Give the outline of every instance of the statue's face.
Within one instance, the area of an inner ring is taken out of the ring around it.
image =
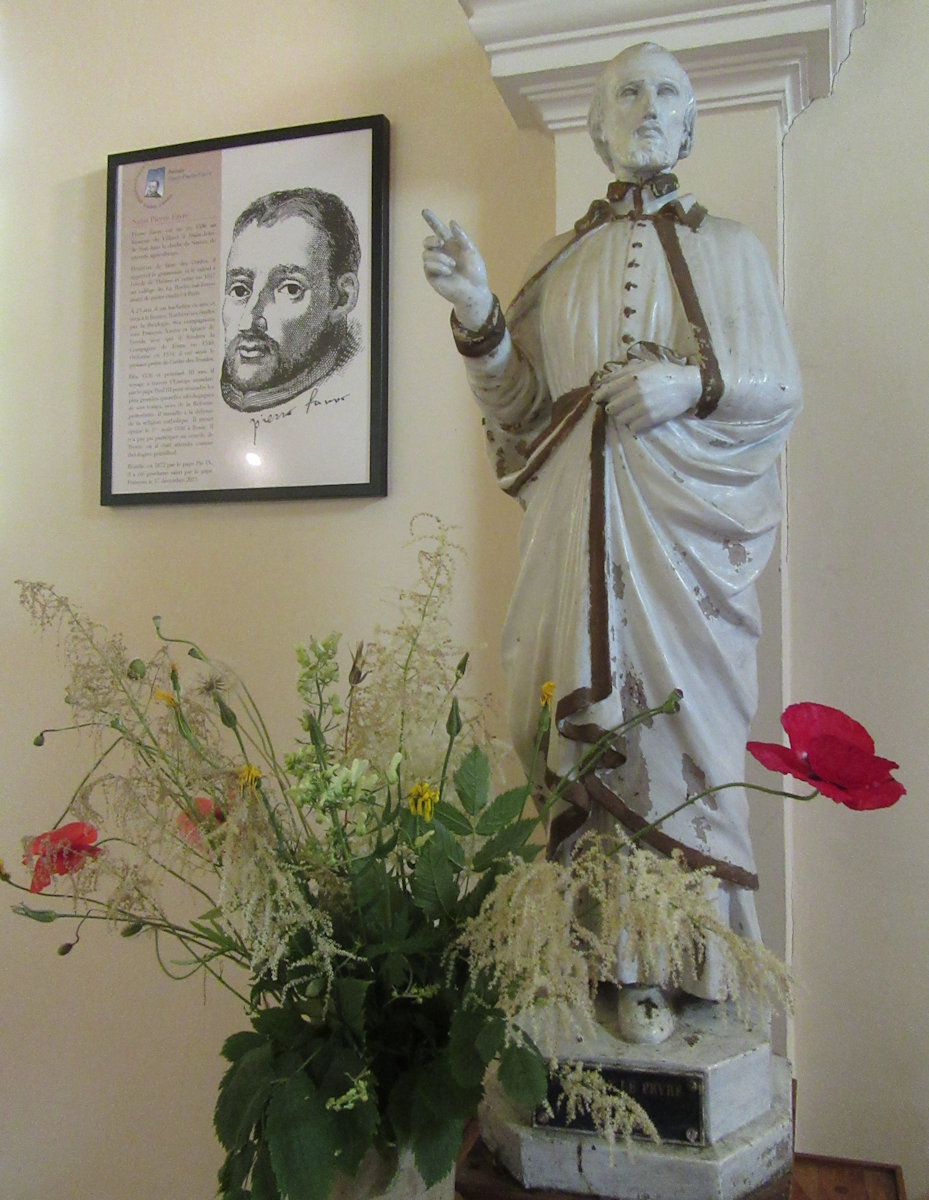
[[[600,82],[602,89],[602,137],[607,146],[613,171],[620,179],[643,180],[672,167],[682,155],[688,109],[692,95],[688,79],[674,58],[665,52],[638,50],[620,56],[613,62]]]

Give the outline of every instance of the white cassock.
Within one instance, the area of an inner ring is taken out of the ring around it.
[[[755,583],[771,552],[781,514],[776,462],[800,405],[798,369],[766,254],[752,232],[733,222],[707,217],[691,197],[676,193],[641,205],[652,214],[627,212],[633,200],[597,201],[575,231],[547,245],[507,315],[507,335],[490,354],[466,360],[470,382],[484,415],[489,452],[500,483],[526,510],[520,537],[520,569],[502,637],[511,731],[524,762],[530,758],[542,683],[556,683],[555,725],[546,757],[549,777],[565,775],[590,741],[679,688],[684,694],[680,714],[658,717],[625,738],[623,766],[603,766],[572,789],[572,801],[600,828],[607,813],[634,831],[708,787],[744,778],[745,746],[757,702],[756,651],[760,623]],[[697,802],[646,838],[663,853],[680,846],[691,865],[712,867],[721,882],[720,903],[734,929],[758,937],[753,891],[757,886],[743,789],[731,789]],[[706,388],[696,409],[636,436],[590,400],[590,380],[607,364],[631,357],[678,359],[700,365]],[[716,986],[709,977],[701,994],[713,994]]]

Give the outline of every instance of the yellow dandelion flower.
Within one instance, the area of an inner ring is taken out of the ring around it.
[[[247,763],[236,772],[237,782],[243,791],[254,790],[257,786],[261,779],[261,771],[255,766]]]
[[[435,803],[439,800],[439,790],[425,781],[420,781],[411,788],[408,794],[408,802],[411,813],[415,816],[421,817],[428,822],[432,820]]]
[[[540,703],[542,707],[547,707],[551,705],[554,698],[555,690],[555,683],[552,681],[547,681],[542,684],[540,695]]]
[[[171,693],[157,687],[153,693],[153,697],[170,708],[175,709],[179,707],[176,697]]]

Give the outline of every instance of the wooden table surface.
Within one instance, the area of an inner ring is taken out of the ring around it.
[[[791,1173],[754,1192],[743,1200],[906,1200],[902,1174],[894,1165],[840,1159],[796,1153]],[[456,1191],[461,1200],[555,1200],[578,1200],[577,1194],[543,1189],[524,1189],[496,1164],[482,1142],[477,1142],[460,1164],[456,1178]]]
[[[794,1159],[790,1200],[907,1200],[901,1169],[892,1165],[831,1158],[820,1156],[797,1154]]]

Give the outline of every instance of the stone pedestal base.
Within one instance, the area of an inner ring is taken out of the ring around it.
[[[771,1056],[766,1030],[747,1030],[733,1017],[727,1019],[717,1006],[697,1004],[684,1011],[672,1039],[658,1046],[632,1046],[618,1041],[606,1028],[571,1056],[603,1068],[648,1109],[648,1100],[681,1090],[697,1098],[687,1130],[658,1146],[640,1139],[610,1148],[605,1139],[581,1129],[556,1128],[536,1122],[514,1108],[499,1089],[491,1088],[481,1114],[482,1138],[499,1160],[524,1187],[555,1189],[622,1200],[739,1200],[790,1169],[792,1150],[791,1073],[787,1061]]]

